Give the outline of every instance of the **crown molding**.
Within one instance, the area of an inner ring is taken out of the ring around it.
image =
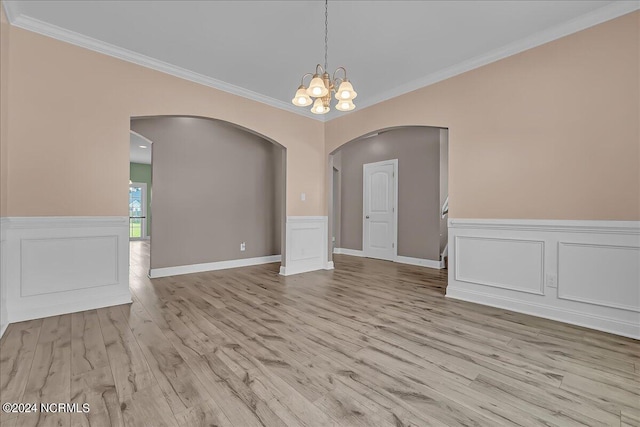
[[[169,63],[74,32],[25,15],[20,14],[9,21],[14,26],[65,42],[97,52],[183,79],[255,101],[309,118],[322,121],[323,117],[318,117],[306,109],[301,109],[289,103],[210,77],[203,75]],[[4,2],[6,11],[11,9],[8,2]],[[8,18],[12,15],[7,12]]]
[[[331,111],[327,115],[319,116],[283,101],[207,76],[74,32],[30,17],[19,13],[14,0],[3,0],[3,4],[8,21],[14,26],[63,41],[180,78],[252,100],[309,118],[323,122],[347,115],[373,105],[436,83],[566,36],[640,9],[640,0],[620,0],[563,23],[457,64],[443,69],[371,97],[358,104],[358,110],[343,112]]]
[[[387,91],[368,97],[365,101],[358,104],[359,110],[436,83],[533,48],[635,11],[640,9],[640,0],[622,0],[617,1],[558,25],[532,35],[457,64],[440,70]],[[333,110],[326,115],[326,121],[339,117],[343,117],[345,113],[338,114]],[[352,114],[358,110],[353,110],[345,114]]]
[[[6,17],[8,21],[8,22],[12,24],[14,20],[13,12],[10,7],[9,2],[5,0],[2,1],[3,8],[5,12]]]

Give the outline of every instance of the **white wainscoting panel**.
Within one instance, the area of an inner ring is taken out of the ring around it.
[[[449,219],[449,267],[450,271],[447,297],[498,307],[640,339],[640,221],[500,220]]]
[[[558,259],[559,272],[558,281],[558,298],[640,312],[640,247],[559,242]]]
[[[333,264],[328,262],[327,251],[328,238],[327,224],[328,220],[326,216],[288,216],[286,224],[286,256],[285,265],[281,267],[280,275],[289,275],[324,269],[333,269]]]
[[[10,323],[131,302],[128,277],[129,252],[128,217],[10,217],[5,220],[5,236],[3,252],[7,306],[7,318]]]
[[[93,287],[114,285],[118,283],[118,265],[117,254],[118,236],[94,236],[90,237],[68,238],[21,239],[21,296],[24,297],[76,290]]]
[[[456,281],[460,281],[542,295],[544,294],[544,285],[543,281],[544,271],[543,261],[544,255],[544,242],[535,240],[499,239],[493,238],[457,236],[455,245],[457,262],[453,271]]]

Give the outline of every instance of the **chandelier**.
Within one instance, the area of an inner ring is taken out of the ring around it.
[[[293,105],[304,107],[313,104],[311,112],[315,114],[325,114],[330,111],[331,96],[335,91],[335,97],[337,101],[336,109],[340,111],[350,111],[356,108],[353,100],[357,95],[347,77],[347,73],[345,67],[338,67],[331,76],[328,71],[328,0],[325,0],[325,55],[324,68],[320,63],[316,67],[315,73],[307,73],[301,78],[301,83],[292,101]],[[308,87],[304,86],[304,79],[308,76],[313,76]],[[341,70],[344,77],[336,77],[336,74]],[[315,101],[311,100],[315,97]]]

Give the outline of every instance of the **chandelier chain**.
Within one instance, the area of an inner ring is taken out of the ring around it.
[[[325,57],[324,66],[325,70],[328,70],[328,0],[325,0]]]

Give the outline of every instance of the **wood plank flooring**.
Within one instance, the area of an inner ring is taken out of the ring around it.
[[[89,403],[91,410],[86,414],[0,414],[1,426],[390,426],[470,425],[575,426],[579,425],[640,426],[640,342],[633,340],[503,310],[445,299],[447,272],[347,256],[335,256],[336,269],[286,277],[278,276],[278,264],[148,280],[148,243],[135,241],[131,247],[131,287],[135,303],[10,325],[0,343],[0,402],[64,402]]]

